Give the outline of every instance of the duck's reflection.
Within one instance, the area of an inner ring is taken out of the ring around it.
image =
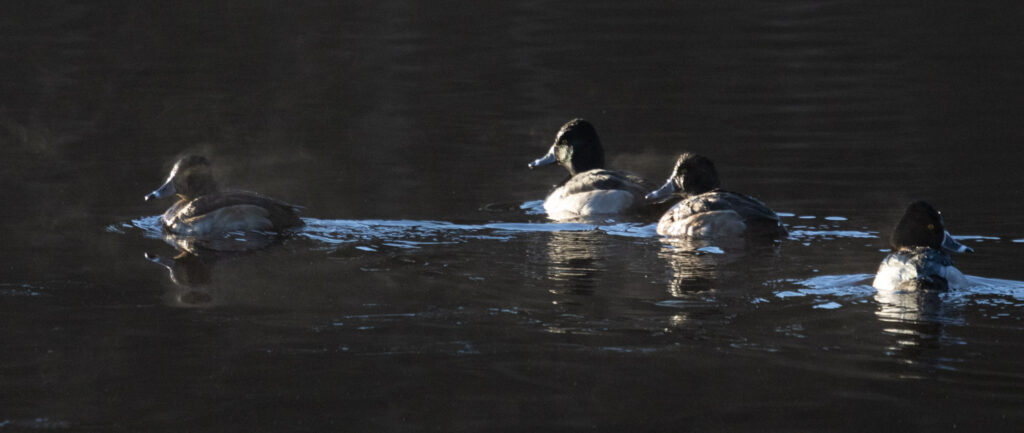
[[[165,301],[173,305],[191,307],[209,306],[213,304],[213,298],[209,291],[208,287],[212,280],[213,268],[217,258],[211,255],[197,255],[182,251],[177,256],[171,257],[161,256],[145,252],[145,258],[166,268],[174,288],[165,294]]]
[[[887,347],[888,354],[908,361],[918,361],[928,350],[940,348],[945,329],[945,324],[955,320],[950,314],[943,302],[944,291],[922,286],[913,282],[909,282],[892,289],[878,289],[873,297],[877,303],[876,316],[884,325],[882,333],[893,338],[893,344]]]
[[[874,298],[878,305],[876,315],[881,320],[913,323],[928,320],[941,320],[943,309],[941,296],[945,292],[925,287],[921,287],[912,282],[898,286],[894,290],[878,289],[875,294]]]
[[[670,295],[677,298],[687,297],[715,291],[719,287],[736,287],[746,291],[751,280],[763,281],[762,277],[753,276],[752,273],[771,272],[776,269],[779,247],[778,243],[765,243],[759,239],[751,241],[742,238],[696,239],[683,237],[679,238],[663,238],[661,242],[663,246],[658,255],[667,263],[672,273],[671,280],[667,290]],[[742,269],[733,266],[740,263],[744,264]]]
[[[759,288],[764,288],[763,282],[775,279],[772,275],[777,271],[778,245],[749,245],[741,240],[702,240],[686,238],[666,238],[661,240],[663,246],[659,252],[670,273],[665,291],[671,298],[661,301],[658,305],[680,310],[667,317],[666,329],[702,328],[709,323],[724,325],[741,312],[750,308],[750,299]]]
[[[657,241],[650,239],[635,243],[622,241],[599,231],[566,231],[550,233],[546,247],[543,252],[544,273],[547,279],[561,283],[558,287],[551,289],[553,293],[585,295],[592,294],[600,283],[616,280],[607,278],[609,273],[622,273],[636,276],[661,273],[661,261],[668,262],[671,282],[668,292],[674,297],[685,297],[689,293],[713,289],[721,278],[720,266],[748,256],[746,245],[741,239],[736,243],[723,242],[718,240],[664,239]],[[651,249],[649,243],[660,243],[663,248]],[[651,255],[647,259],[636,255]],[[743,272],[735,272],[738,277]]]
[[[263,249],[282,240],[284,236],[272,232],[250,231],[231,232],[223,237],[208,238],[191,236],[182,236],[164,232],[162,238],[165,242],[180,251],[196,255],[212,255],[249,252]]]
[[[672,275],[667,291],[673,298],[685,298],[704,295],[715,290],[717,278],[717,265],[736,260],[736,254],[727,254],[718,246],[707,240],[697,240],[686,238],[668,238],[663,240],[663,247],[658,255],[669,265]]]
[[[163,255],[147,252],[143,254],[146,259],[167,269],[170,280],[174,285],[164,296],[165,302],[172,306],[187,307],[209,307],[217,304],[213,288],[215,266],[223,257],[240,254],[265,248],[279,240],[278,236],[257,232],[237,233],[230,237],[212,239],[206,239],[164,233],[163,240],[176,249],[176,255]]]
[[[608,246],[606,237],[603,233],[593,232],[552,232],[548,241],[546,251],[546,275],[548,279],[558,283],[549,289],[553,294],[578,295],[592,295],[596,289],[602,273],[608,268],[605,252]]]

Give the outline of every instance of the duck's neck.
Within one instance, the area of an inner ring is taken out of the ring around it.
[[[574,153],[569,165],[566,167],[571,174],[574,175],[595,169],[599,169],[604,168],[604,160],[603,155],[599,152],[578,152]]]
[[[720,191],[720,188],[709,188],[701,186],[697,186],[695,187],[690,187],[684,188],[681,195],[685,197],[691,197],[700,195],[705,193],[712,192]]]
[[[182,195],[194,198],[217,192],[220,189],[218,185],[211,175],[194,175],[187,178],[183,190],[184,190]]]

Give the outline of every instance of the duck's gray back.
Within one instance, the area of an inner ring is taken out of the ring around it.
[[[575,175],[567,180],[562,186],[568,195],[599,190],[625,190],[641,196],[654,189],[655,185],[643,178],[632,173],[602,169],[595,169]]]

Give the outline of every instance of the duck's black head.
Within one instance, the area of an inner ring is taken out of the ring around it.
[[[604,155],[602,146],[595,129],[590,122],[583,119],[573,119],[562,126],[557,135],[554,143],[546,155],[532,162],[528,165],[531,169],[537,167],[551,164],[556,162],[564,167],[573,175],[597,168],[604,168]]]
[[[646,199],[662,201],[675,195],[688,196],[701,194],[718,188],[720,184],[718,174],[713,162],[707,157],[693,153],[687,152],[680,155],[669,178],[663,186],[647,195]]]
[[[209,161],[204,157],[196,155],[189,155],[182,158],[174,165],[165,183],[158,189],[145,196],[146,201],[153,199],[164,198],[176,194],[186,199],[193,198],[217,191],[217,185],[214,179]]]
[[[926,247],[938,250],[943,249],[955,252],[974,252],[971,248],[964,246],[954,239],[946,230],[943,215],[930,204],[924,201],[915,201],[909,205],[891,235],[890,242],[894,250],[907,249],[917,247]]]

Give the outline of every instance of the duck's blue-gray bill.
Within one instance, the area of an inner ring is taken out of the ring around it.
[[[146,195],[144,198],[145,201],[149,201],[153,199],[159,199],[167,197],[175,194],[176,192],[172,181],[168,180],[166,183],[156,190]]]
[[[676,192],[677,188],[676,184],[673,179],[669,179],[665,184],[656,190],[649,193],[644,196],[646,200],[656,201],[660,202],[665,200],[669,198]]]
[[[942,244],[942,248],[952,252],[959,253],[963,253],[967,252],[972,253],[974,252],[973,248],[967,246],[954,239],[952,235],[947,232],[944,233],[944,238]]]
[[[540,158],[539,158],[528,164],[528,168],[532,169],[538,167],[555,163],[558,161],[552,148],[547,154]]]

